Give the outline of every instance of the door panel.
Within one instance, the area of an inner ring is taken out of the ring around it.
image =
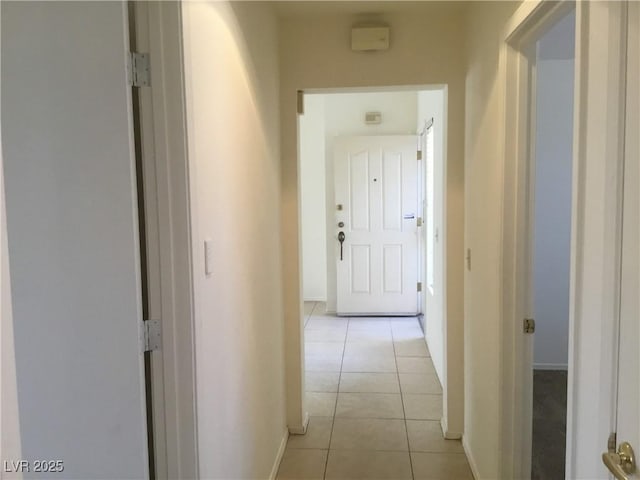
[[[417,183],[416,136],[381,136],[377,137],[346,137],[337,139],[335,148],[336,238],[337,280],[337,310],[339,314],[415,314],[417,310],[417,214],[418,210]],[[340,231],[346,233],[340,260],[340,245],[337,239]],[[345,224],[342,228],[337,225],[341,222]]]
[[[357,231],[369,231],[370,227],[370,213],[369,168],[369,157],[368,152],[362,151],[351,155],[348,160],[349,164],[350,213],[352,230]]]
[[[371,293],[371,288],[370,249],[370,245],[351,245],[351,265],[350,269],[351,285],[351,293],[355,294],[362,293]]]
[[[389,152],[385,150],[382,153],[382,185],[383,225],[383,231],[402,231],[402,156],[397,152]]]
[[[131,92],[127,82],[128,25],[125,2],[2,2],[2,132],[9,258],[12,297],[20,435],[23,460],[61,460],[64,472],[44,476],[64,478],[148,478],[148,466],[142,355],[140,351],[141,311],[140,265],[131,116]]]
[[[383,275],[384,293],[402,293],[402,278],[403,274],[402,253],[403,245],[384,245],[383,249],[384,259],[384,271]]]

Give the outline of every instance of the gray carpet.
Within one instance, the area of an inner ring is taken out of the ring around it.
[[[563,480],[565,476],[566,421],[567,389],[567,371],[552,371],[534,370],[533,419],[532,480]]]

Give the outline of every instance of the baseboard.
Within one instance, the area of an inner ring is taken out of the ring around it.
[[[465,436],[463,434],[462,439],[462,445],[470,467],[473,477],[477,480],[481,478],[474,458],[471,453]]]
[[[444,438],[450,440],[458,440],[462,438],[462,433],[458,432],[450,432],[448,429],[448,424],[446,418],[443,416],[441,419],[441,427],[443,434]]]
[[[302,300],[305,302],[326,302],[326,298],[316,297],[309,297]]]
[[[275,480],[278,473],[279,467],[283,457],[286,447],[289,435],[289,431],[285,427],[283,435],[280,446],[270,475],[268,480]]]
[[[302,426],[288,427],[288,433],[294,435],[303,435],[306,433],[309,421],[309,415],[307,411],[304,418]]]
[[[558,364],[538,363],[534,363],[533,365],[533,369],[536,370],[550,370],[567,371],[568,369],[568,365],[566,364]]]

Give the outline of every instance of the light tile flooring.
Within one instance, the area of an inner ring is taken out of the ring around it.
[[[442,392],[417,318],[340,318],[324,314],[324,303],[307,303],[305,308],[306,398],[310,419],[307,435],[291,435],[278,472],[278,480],[338,479],[441,480],[465,480],[473,478],[460,442],[443,438],[440,426],[442,411]]]

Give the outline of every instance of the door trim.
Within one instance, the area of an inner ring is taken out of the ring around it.
[[[535,105],[532,96],[535,55],[534,42],[558,19],[572,9],[572,3],[526,2],[516,11],[506,27],[500,51],[500,77],[505,94],[503,115],[504,129],[500,143],[503,147],[502,252],[501,260],[502,282],[500,305],[502,321],[502,353],[500,359],[500,374],[503,384],[500,401],[502,413],[500,431],[503,455],[500,464],[502,478],[529,478],[531,469],[532,430],[533,360],[532,337],[522,334],[521,320],[531,316],[531,304],[532,280],[529,273],[532,257],[531,231],[533,202],[531,202],[533,181],[532,175],[534,127],[530,121]]]
[[[503,280],[501,291],[502,349],[500,366],[502,383],[501,404],[501,478],[529,478],[531,465],[532,374],[532,338],[522,333],[521,323],[530,311],[530,206],[532,138],[531,113],[532,61],[530,45],[564,15],[576,7],[576,58],[572,219],[567,432],[567,478],[601,476],[600,453],[606,446],[613,405],[613,352],[615,347],[618,280],[614,272],[620,260],[620,250],[609,245],[620,245],[620,205],[622,156],[620,126],[623,101],[621,96],[622,58],[620,4],[612,2],[547,2],[541,1],[524,2],[507,24],[500,52],[500,80],[505,93],[503,109],[503,211],[501,268]]]
[[[155,191],[155,215],[157,223],[157,249],[160,261],[158,266],[162,340],[161,350],[152,352],[153,404],[161,406],[160,411],[154,412],[154,440],[156,451],[156,471],[158,479],[184,478],[199,479],[195,382],[194,300],[193,291],[190,197],[184,88],[184,76],[182,18],[180,2],[166,2],[148,2],[137,29],[145,34],[152,65],[150,94],[141,95],[142,110],[141,129],[149,136],[143,140],[146,149],[145,162],[151,162],[155,170],[154,179],[144,179]]]

